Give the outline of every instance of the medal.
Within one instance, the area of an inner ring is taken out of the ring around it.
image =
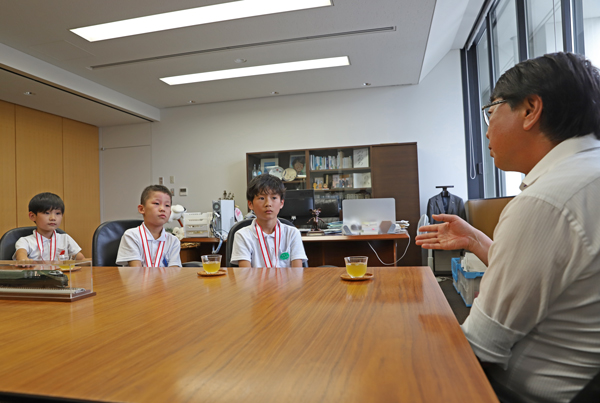
[[[147,236],[146,230],[143,224],[138,227],[140,234],[144,251],[144,255],[146,263],[146,267],[160,267],[161,260],[164,249],[164,245],[165,241],[160,241],[155,256],[154,263],[152,262],[150,245]]]
[[[265,263],[265,267],[269,268],[273,267],[277,267],[277,262],[276,260],[281,238],[280,224],[278,222],[275,228],[274,235],[274,248],[275,246],[274,255],[274,259],[272,260],[269,253],[268,247],[264,233],[257,221],[255,227],[264,263]],[[258,232],[260,228],[260,233]]]
[[[54,261],[56,253],[56,231],[53,231],[53,233],[50,239],[50,248],[49,257],[50,257],[49,261]],[[44,237],[36,231],[36,239],[39,251],[40,251],[40,260],[44,260],[43,255],[43,247]]]

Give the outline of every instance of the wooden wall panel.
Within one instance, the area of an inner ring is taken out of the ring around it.
[[[16,213],[16,179],[15,174],[16,170],[15,153],[15,105],[0,100],[0,144],[2,144],[0,155],[0,184],[2,184],[2,191],[0,197],[0,233],[0,237],[8,230],[17,226]]]
[[[384,144],[371,147],[372,181],[373,197],[384,198],[390,197],[395,198],[396,208],[396,219],[409,221],[408,231],[411,238],[406,256],[397,264],[401,266],[421,266],[421,248],[414,243],[417,226],[420,216],[420,203],[417,148],[417,143],[400,143],[396,144]],[[398,255],[401,256],[406,246],[406,241],[398,241]]]
[[[33,225],[28,218],[28,203],[34,195],[43,192],[51,192],[63,197],[63,165],[62,118],[57,116],[16,105],[16,164],[17,226],[24,226]],[[60,226],[64,228],[64,224]]]
[[[65,222],[64,229],[82,248],[83,253],[87,258],[91,257],[92,238],[95,230],[100,223],[100,196],[99,173],[99,135],[97,127],[63,118],[63,152],[64,184]]]

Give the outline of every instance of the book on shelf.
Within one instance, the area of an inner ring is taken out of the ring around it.
[[[337,174],[332,176],[332,188],[336,189],[343,188],[353,188],[353,179],[352,174]]]
[[[323,156],[314,155],[310,155],[310,170],[329,170],[347,168],[352,168],[352,157],[350,156],[345,157],[343,152],[339,151],[337,155]]]

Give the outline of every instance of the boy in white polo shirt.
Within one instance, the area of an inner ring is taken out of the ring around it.
[[[180,254],[180,241],[174,236],[166,232],[162,226],[170,219],[172,198],[170,191],[164,185],[152,185],[145,188],[141,197],[141,203],[138,207],[138,211],[144,216],[144,223],[138,227],[127,230],[122,237],[116,261],[117,265],[125,265],[133,267],[167,267],[174,266],[181,267]]]
[[[280,223],[277,216],[284,204],[285,187],[280,179],[269,174],[263,174],[252,179],[248,186],[247,192],[248,208],[253,210],[256,216],[251,225],[243,228],[236,232],[232,251],[231,262],[236,263],[241,267],[277,267],[281,268],[290,267],[302,267],[303,261],[307,260],[299,231],[294,227]]]
[[[64,203],[58,195],[46,192],[35,196],[30,200],[29,207],[29,219],[36,224],[36,228],[31,235],[20,238],[15,245],[16,251],[12,258],[19,261],[30,260],[39,260],[50,261],[74,259],[79,260],[85,259],[79,246],[69,235],[56,232],[62,221],[65,208]]]

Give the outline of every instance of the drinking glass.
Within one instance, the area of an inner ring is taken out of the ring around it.
[[[69,255],[67,254],[61,254],[63,255],[58,255],[58,264],[59,268],[63,270],[67,270],[70,269],[69,259]]]
[[[353,256],[349,257],[344,258],[346,266],[346,270],[349,276],[353,278],[358,278],[362,277],[366,274],[367,268],[367,263],[368,257],[364,256]]]
[[[215,273],[220,270],[221,259],[221,255],[203,255],[202,254],[201,259],[203,266],[204,271],[208,273]]]

